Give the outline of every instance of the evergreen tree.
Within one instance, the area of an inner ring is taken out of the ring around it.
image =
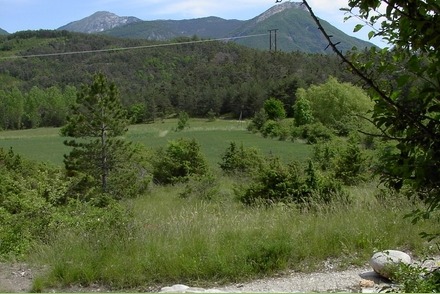
[[[108,82],[106,78],[103,74],[96,74],[91,85],[84,85],[77,95],[77,103],[71,108],[71,116],[68,118],[67,123],[61,130],[62,135],[74,138],[73,140],[66,140],[65,145],[73,148],[70,154],[65,156],[65,166],[68,172],[72,175],[82,174],[85,184],[82,188],[90,188],[100,186],[102,192],[107,193],[112,193],[112,187],[109,181],[109,175],[111,172],[115,174],[122,168],[124,162],[131,158],[130,144],[122,140],[120,136],[124,135],[127,130],[128,122],[120,101],[118,91],[114,83]]]

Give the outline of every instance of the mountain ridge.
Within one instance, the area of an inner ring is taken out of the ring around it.
[[[300,2],[285,1],[270,8],[264,12],[249,20],[238,20],[234,19],[228,20],[214,16],[199,18],[179,20],[156,20],[144,21],[134,17],[120,17],[112,13],[103,11],[95,13],[90,16],[61,27],[58,29],[87,33],[97,33],[109,35],[115,37],[164,41],[182,37],[217,38],[237,38],[235,42],[248,47],[266,50],[273,46],[269,41],[269,35],[266,39],[263,35],[268,34],[268,30],[278,29],[277,49],[284,51],[301,51],[309,53],[316,53],[329,54],[330,50],[326,51],[327,43],[311,17],[306,7]],[[344,52],[356,47],[360,49],[375,46],[368,42],[347,35],[326,21],[321,19],[323,25],[328,32],[334,36],[336,42],[340,42],[339,48]],[[259,35],[260,39],[252,38],[238,38],[251,35]]]

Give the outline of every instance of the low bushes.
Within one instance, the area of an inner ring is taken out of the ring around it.
[[[338,181],[331,180],[326,177],[321,175],[314,167],[312,161],[304,171],[298,163],[291,163],[287,166],[283,164],[276,158],[271,158],[268,163],[257,172],[252,181],[248,186],[242,186],[236,189],[236,193],[241,202],[248,205],[272,205],[278,203],[291,204],[296,204],[300,207],[308,206],[315,202],[322,203],[328,203],[335,199],[344,199],[348,200],[347,196],[341,185]]]
[[[158,149],[152,161],[153,167],[153,179],[156,183],[163,184],[173,184],[188,181],[189,177],[193,175],[205,175],[208,171],[208,167],[207,162],[200,150],[200,146],[193,138],[192,140],[186,139],[178,139],[180,140],[170,141],[166,147]]]

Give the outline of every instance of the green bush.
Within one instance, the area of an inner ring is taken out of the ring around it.
[[[190,176],[195,175],[205,175],[208,171],[208,167],[207,162],[200,150],[200,145],[193,139],[191,140],[182,138],[178,140],[168,142],[166,148],[160,148],[156,153],[153,160],[153,180],[160,184],[174,184],[180,182],[187,182]]]
[[[284,166],[277,157],[269,160],[268,165],[260,169],[252,183],[248,186],[244,187],[244,191],[236,190],[236,192],[241,202],[248,205],[253,205],[257,204],[270,205],[280,202],[284,203],[303,202],[302,196],[303,198],[302,189],[303,183],[300,177],[298,165],[293,163],[287,166]]]
[[[286,118],[286,112],[284,108],[283,102],[275,98],[268,98],[264,103],[264,110],[267,115],[268,119],[273,120],[281,120],[285,118]]]
[[[322,142],[314,145],[312,158],[313,162],[317,165],[320,170],[330,172],[335,168],[335,164],[336,158],[339,152],[340,147],[344,142],[341,140],[330,140],[332,141]]]
[[[242,173],[247,173],[249,174],[260,168],[264,161],[258,150],[252,147],[245,148],[242,143],[238,148],[236,142],[231,142],[222,157],[221,161],[219,165],[223,172],[227,174]]]
[[[93,222],[99,221],[99,230],[101,234],[105,225],[110,230],[115,230],[118,225],[119,221],[112,222],[108,217],[116,218],[117,214],[113,209],[115,205],[113,200],[107,195],[97,192],[92,194],[87,202],[73,198],[71,191],[75,181],[71,178],[66,178],[62,170],[42,164],[23,159],[12,151],[6,152],[0,147],[0,257],[7,256],[20,257],[25,254],[37,243],[48,243],[51,237],[61,230],[69,228],[82,228],[88,232]],[[89,216],[88,212],[93,211],[93,215]],[[127,216],[125,212],[120,214]]]
[[[281,126],[279,123],[279,122],[272,120],[267,120],[261,128],[260,131],[263,136],[264,137],[277,138],[281,136],[282,130]]]
[[[330,141],[334,136],[333,132],[328,128],[321,123],[317,122],[317,123],[303,125],[301,126],[296,126],[292,125],[290,132],[291,132],[291,136],[292,140],[299,138],[306,140],[308,144],[315,144],[321,142]]]
[[[340,152],[338,157],[336,161],[335,171],[335,177],[341,180],[344,184],[349,185],[354,185],[358,184],[367,180],[369,162],[365,152],[361,149],[360,145],[356,139],[350,138],[346,145]]]
[[[301,207],[308,206],[315,203],[329,203],[335,200],[342,200],[346,203],[349,199],[340,182],[331,177],[322,175],[314,166],[311,160],[305,169],[296,163],[291,163],[285,167],[278,158],[271,158],[266,165],[262,166],[251,182],[247,187],[242,187],[236,188],[236,193],[240,201],[247,205],[270,205],[278,203],[293,203]]]
[[[208,173],[204,175],[191,177],[185,185],[184,190],[178,195],[182,198],[195,198],[201,200],[213,200],[219,195],[220,185],[219,181],[213,175]]]
[[[433,270],[430,270],[420,265],[410,265],[402,263],[399,263],[396,267],[391,278],[393,281],[399,285],[399,290],[405,293],[438,293],[440,290],[440,270],[437,268]]]
[[[189,127],[189,115],[184,111],[180,111],[178,115],[178,119],[176,131],[183,131],[184,129]]]
[[[260,110],[260,111],[256,113],[252,119],[252,120],[248,126],[248,130],[252,132],[256,132],[260,131],[263,126],[268,119],[268,116],[265,110],[263,109]]]

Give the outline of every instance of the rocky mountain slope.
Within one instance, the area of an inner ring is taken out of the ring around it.
[[[121,17],[109,12],[105,11],[99,11],[90,16],[77,21],[72,22],[66,25],[59,28],[59,30],[66,30],[75,32],[92,33],[96,33],[106,31],[116,27],[118,27],[133,23],[140,22],[141,20],[135,17]]]
[[[5,35],[10,34],[8,32],[0,28],[0,35]]]

